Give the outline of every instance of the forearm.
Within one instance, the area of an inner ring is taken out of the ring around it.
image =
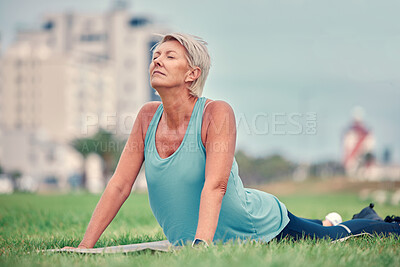
[[[79,246],[87,247],[88,248],[92,248],[100,237],[101,235],[116,215],[120,208],[130,194],[122,193],[117,187],[110,183],[106,188],[94,211],[82,241]]]
[[[213,240],[218,223],[219,215],[221,207],[223,197],[225,193],[222,189],[208,189],[204,188],[202,192],[201,196],[198,225],[195,238],[198,238],[206,241],[210,244]]]

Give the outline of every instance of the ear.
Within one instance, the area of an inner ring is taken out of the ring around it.
[[[185,82],[192,82],[196,80],[200,77],[201,73],[201,69],[198,67],[194,67],[196,68],[191,69],[188,74],[185,79]]]

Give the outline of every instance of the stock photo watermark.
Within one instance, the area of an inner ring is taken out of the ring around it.
[[[248,118],[243,114],[239,114],[236,119],[236,123],[237,129],[243,129],[246,134],[251,135],[313,135],[317,134],[317,113],[315,112],[300,113],[296,112],[288,113],[279,112],[275,113],[259,113]]]
[[[237,114],[235,119],[236,129],[248,135],[316,135],[318,128],[318,117],[316,112],[307,112],[303,113],[297,112],[277,112],[273,113],[258,113],[251,116],[247,116],[243,113]],[[100,115],[96,114],[84,114],[82,117],[81,135],[88,135],[97,131],[101,128],[113,134],[124,135],[129,135],[137,116],[129,114],[118,115],[115,113],[105,113]],[[217,134],[224,127],[224,123],[231,123],[227,114],[220,124],[213,123],[213,118],[210,119],[210,125],[215,128]],[[153,114],[149,114],[149,122]]]

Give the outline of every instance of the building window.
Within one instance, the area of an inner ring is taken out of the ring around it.
[[[43,25],[43,29],[47,31],[49,31],[53,29],[55,25],[53,21],[48,21]]]
[[[107,39],[107,35],[105,34],[82,34],[80,37],[80,41],[83,42],[95,42],[106,41]]]
[[[147,18],[139,17],[135,17],[133,18],[129,21],[129,25],[132,27],[141,27],[146,25],[150,23],[150,22]]]

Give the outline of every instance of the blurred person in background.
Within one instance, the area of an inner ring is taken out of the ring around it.
[[[210,58],[205,42],[200,38],[184,34],[174,33],[165,35],[155,48],[149,70],[151,85],[161,97],[161,102],[149,102],[142,107],[138,115],[115,172],[104,192],[95,209],[84,236],[78,248],[92,248],[130,194],[133,185],[141,167],[144,162],[150,205],[153,213],[170,243],[174,245],[183,245],[187,244],[208,246],[212,242],[225,242],[236,239],[268,242],[273,239],[280,240],[289,236],[295,240],[311,237],[335,240],[361,234],[400,235],[400,223],[389,223],[370,220],[353,220],[341,223],[336,226],[326,227],[294,215],[287,210],[286,206],[273,195],[253,189],[244,188],[238,173],[238,166],[234,157],[236,138],[236,125],[234,112],[229,104],[223,101],[207,99],[201,96],[210,66]],[[262,68],[262,62],[252,68]]]

